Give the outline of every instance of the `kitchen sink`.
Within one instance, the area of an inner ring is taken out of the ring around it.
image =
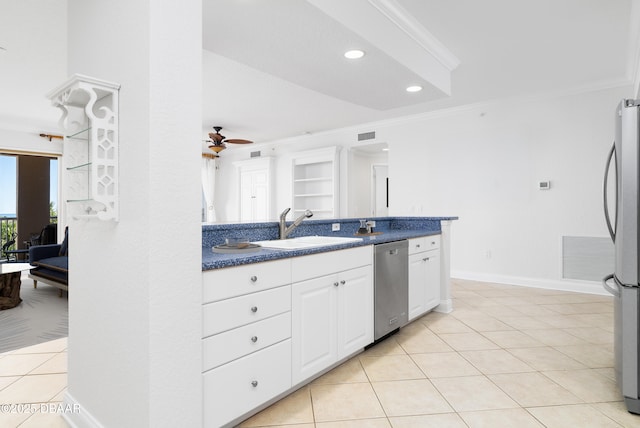
[[[319,247],[329,246],[362,241],[362,238],[338,237],[316,236],[306,236],[281,240],[256,241],[252,244],[257,244],[265,248],[269,248],[285,250],[294,250]]]

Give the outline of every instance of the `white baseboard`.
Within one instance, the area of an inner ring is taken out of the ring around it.
[[[611,296],[603,287],[601,282],[576,280],[558,279],[545,279],[483,273],[459,271],[451,271],[451,277],[460,279],[495,283],[529,287],[564,291],[568,291]]]
[[[66,391],[63,397],[63,403],[71,408],[76,408],[80,411],[77,412],[63,413],[62,416],[67,423],[71,428],[103,428],[103,425],[96,419],[81,405]]]

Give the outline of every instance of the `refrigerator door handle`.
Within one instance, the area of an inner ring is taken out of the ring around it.
[[[617,285],[617,281],[615,281],[615,277],[614,274],[610,274],[605,277],[602,281],[603,288],[610,293],[615,296],[618,297],[620,296],[619,286]],[[614,279],[615,289],[611,287],[607,282],[612,279]]]
[[[612,240],[615,242],[615,236],[616,230],[612,225],[609,212],[607,191],[608,185],[608,178],[610,166],[612,161],[615,157],[615,141],[613,145],[609,152],[606,163],[603,185],[603,197],[604,213],[607,227]],[[618,184],[618,174],[617,167],[615,167],[615,172],[616,188]],[[617,189],[616,192],[616,202],[615,200],[616,212],[617,210]],[[617,211],[616,213],[616,227],[617,225]]]

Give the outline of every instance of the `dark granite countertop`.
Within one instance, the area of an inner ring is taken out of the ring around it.
[[[214,253],[211,247],[223,243],[225,237],[246,237],[252,241],[277,239],[278,224],[276,222],[262,223],[203,225],[202,271],[208,270],[313,254],[387,242],[433,235],[441,234],[440,221],[447,220],[456,220],[458,217],[387,217],[369,219],[377,221],[375,230],[382,233],[378,235],[368,236],[362,236],[362,241],[351,242],[337,245],[291,250],[283,250],[267,248],[263,248],[253,252],[228,254]],[[359,219],[335,219],[333,220],[314,220],[305,221],[295,232],[292,237],[317,235],[324,236],[354,237],[356,231],[359,224]],[[342,229],[338,232],[331,232],[330,226],[335,223],[340,223]]]

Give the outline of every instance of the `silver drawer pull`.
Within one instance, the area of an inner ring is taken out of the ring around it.
[[[337,287],[338,285],[339,287],[339,284],[336,280],[336,283],[335,281],[333,285]]]
[[[257,276],[253,275],[255,276],[251,276],[250,280],[252,281],[250,282],[255,282],[253,283],[257,282],[257,278],[258,280]]]
[[[257,336],[253,336],[252,338],[251,336],[251,341],[254,343],[256,343],[258,339]]]
[[[342,285],[343,285],[347,282],[345,280],[341,280],[340,283]]]
[[[416,244],[416,248],[420,248],[422,246],[420,244]]]
[[[252,308],[251,306],[251,312],[256,313],[258,309],[257,306],[253,306]]]
[[[251,384],[253,387],[257,387],[258,385],[258,381],[254,380],[251,382]]]
[[[430,260],[430,259],[428,256],[427,258],[423,258],[423,262],[424,260],[425,262]]]

